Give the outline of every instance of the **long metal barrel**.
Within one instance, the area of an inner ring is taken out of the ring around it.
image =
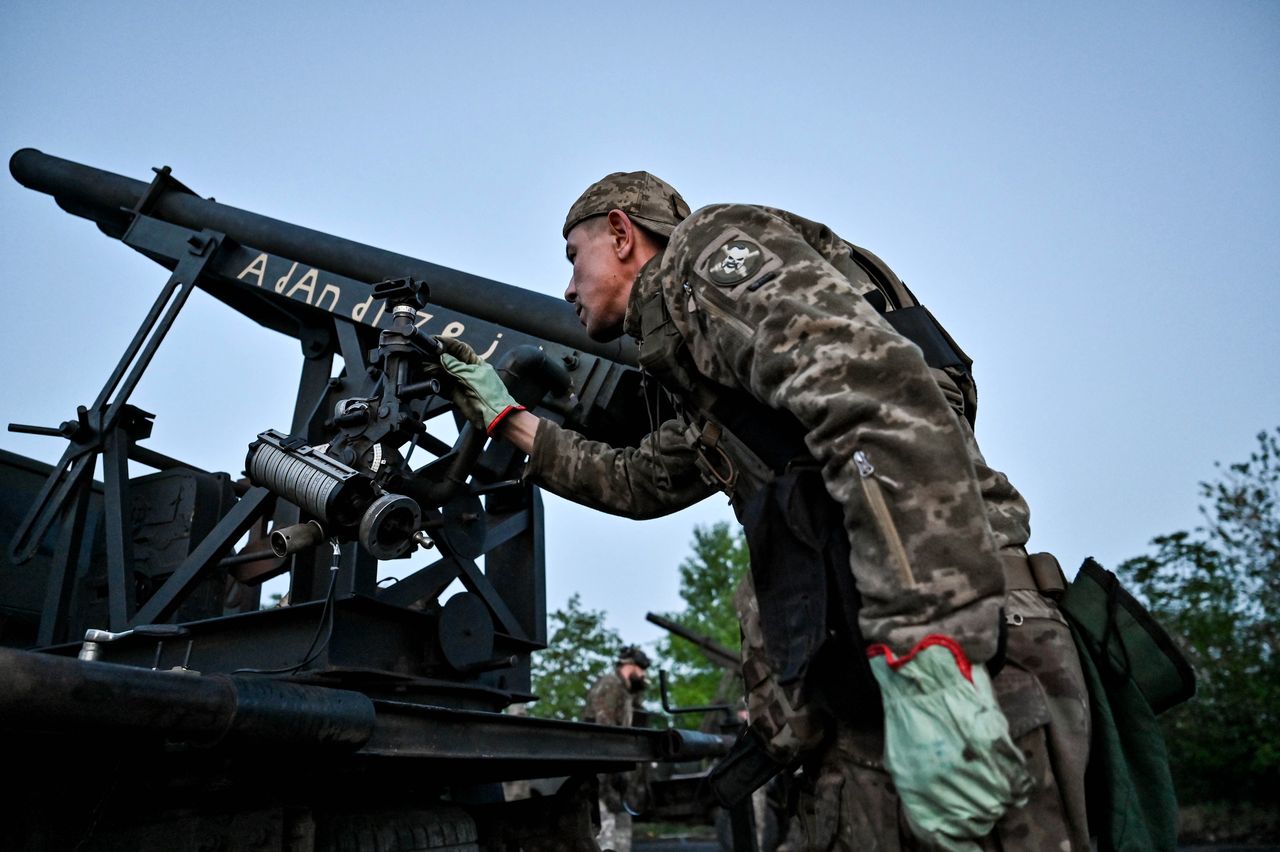
[[[219,231],[237,242],[353,279],[372,283],[393,277],[412,276],[428,283],[434,304],[543,339],[629,365],[636,365],[636,346],[628,339],[603,344],[588,338],[570,306],[559,299],[246,211],[181,191],[169,190],[148,202],[147,214],[182,227]],[[149,187],[147,183],[26,148],[12,154],[9,171],[22,186],[52,195],[65,211],[97,222],[104,232],[119,238]]]
[[[732,650],[710,638],[697,633],[671,620],[651,612],[646,614],[646,620],[698,646],[713,664],[738,672],[741,668],[740,656]]]
[[[102,662],[89,662],[16,649],[0,648],[0,670],[3,674],[3,687],[0,691],[0,729],[13,730],[125,731],[183,741],[208,743],[225,739],[252,743],[257,747],[312,746],[354,751],[371,739],[377,714],[370,699],[357,692],[250,677],[161,672]]]

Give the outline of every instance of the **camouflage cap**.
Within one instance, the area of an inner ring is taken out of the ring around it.
[[[635,646],[625,646],[619,653],[617,661],[617,665],[621,665],[630,663],[636,665],[642,669],[647,670],[651,663],[649,658],[643,650]]]
[[[584,220],[594,216],[606,214],[616,208],[626,213],[640,225],[664,237],[669,237],[676,225],[690,214],[690,208],[677,191],[664,181],[645,171],[612,173],[589,186],[571,207],[566,218],[562,234],[566,238],[571,229]]]

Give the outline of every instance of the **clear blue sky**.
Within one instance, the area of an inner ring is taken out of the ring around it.
[[[559,231],[565,209],[585,185],[611,170],[649,169],[676,185],[693,206],[722,201],[769,203],[821,221],[888,260],[975,359],[982,399],[977,433],[990,462],[1008,472],[1033,505],[1033,548],[1055,551],[1070,568],[1089,554],[1110,565],[1143,551],[1151,536],[1196,524],[1197,482],[1252,450],[1256,432],[1280,424],[1280,238],[1280,7],[1273,2],[791,4],[761,3],[371,3],[357,12],[339,3],[6,2],[0,8],[0,154],[28,146],[143,180],[165,163],[191,188],[229,204],[557,296],[568,278]],[[0,181],[0,355],[8,377],[0,420],[54,425],[92,399],[166,276],[163,270],[4,176]],[[295,342],[277,337],[197,293],[132,401],[158,415],[150,446],[209,468],[239,472],[246,444],[263,428],[287,425],[300,358]],[[676,566],[687,552],[693,525],[732,517],[720,497],[662,521],[639,523],[604,517],[548,497],[548,599],[554,608],[576,590],[632,642],[656,639],[644,611],[678,608]],[[0,447],[52,461],[63,448],[53,439],[0,433]]]

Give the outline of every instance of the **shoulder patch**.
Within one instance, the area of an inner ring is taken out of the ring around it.
[[[766,273],[775,271],[781,264],[780,259],[749,236],[734,227],[723,232],[704,249],[695,262],[695,268],[706,279],[719,287],[740,292],[739,288],[762,277]]]
[[[715,283],[722,286],[735,286],[752,277],[763,265],[764,257],[761,249],[755,242],[745,239],[734,239],[724,243],[710,256],[707,271],[708,277]]]

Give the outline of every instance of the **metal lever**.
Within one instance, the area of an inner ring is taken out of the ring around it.
[[[78,658],[84,661],[93,661],[99,659],[101,643],[112,642],[133,635],[168,638],[187,635],[190,631],[181,625],[171,624],[148,624],[138,626],[125,631],[115,632],[92,628],[87,630]]]

